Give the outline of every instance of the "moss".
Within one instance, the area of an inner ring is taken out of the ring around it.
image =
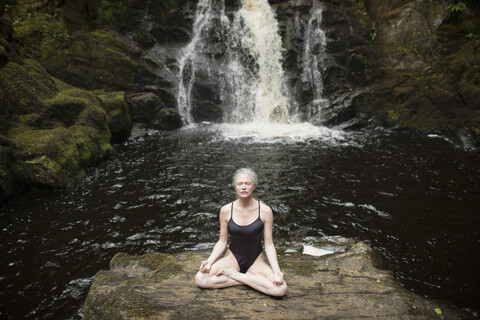
[[[311,257],[301,256],[300,257],[295,255],[293,256],[285,256],[281,255],[283,256],[279,256],[279,262],[282,267],[293,270],[297,275],[304,276],[311,276],[315,272],[316,272],[315,268],[314,261]]]
[[[0,64],[1,64],[5,63],[8,59],[8,55],[6,50],[4,46],[0,45]]]
[[[78,151],[76,145],[72,139],[70,134],[66,128],[60,124],[52,129],[36,129],[20,123],[9,131],[9,136],[10,140],[15,146],[14,155],[18,162],[23,160],[23,168],[20,173],[28,184],[59,187],[66,185],[80,167]]]
[[[146,286],[151,285],[152,281],[162,281],[182,271],[182,267],[178,264],[178,259],[171,255],[159,253],[150,253],[139,256],[133,256],[123,253],[118,253],[113,258],[110,263],[111,272],[101,271],[96,275],[85,303],[85,311],[83,319],[104,319],[145,318],[156,314],[165,307],[152,302],[142,294]],[[149,275],[143,278],[130,278],[122,272],[115,272],[115,268],[130,267],[135,267],[137,266],[150,270]],[[122,284],[115,286],[112,293],[109,283],[112,279],[111,277],[115,277],[115,282]],[[104,286],[109,287],[106,292],[102,287]],[[116,298],[112,300],[112,295]],[[215,313],[207,313],[211,315]]]
[[[377,109],[379,98],[374,92],[366,92],[364,93],[359,95],[353,99],[352,104],[356,109],[357,111],[362,112],[369,114],[375,113]]]
[[[84,166],[88,166],[94,164],[102,159],[112,150],[112,146],[109,144],[110,136],[106,134],[102,135],[101,133],[94,129],[90,127],[86,126],[81,126],[75,125],[70,128],[70,132],[75,142],[78,151],[78,155],[80,163]]]
[[[9,133],[10,141],[15,144],[17,156],[28,158],[46,155],[54,160],[61,165],[66,167],[75,168],[79,165],[75,159],[78,155],[71,152],[71,138],[67,128],[60,124],[51,129],[36,129],[19,123],[19,124],[11,129]]]
[[[126,7],[123,2],[124,1],[118,0],[95,0],[93,2],[95,9],[97,13],[97,17],[96,20],[98,24],[105,25],[111,25],[118,24],[119,21],[123,20],[124,16],[126,12]]]
[[[112,135],[112,142],[117,143],[125,141],[130,135],[132,124],[132,120],[130,108],[126,101],[125,92],[121,91],[113,92],[108,93],[100,92],[97,97],[100,101],[101,105],[107,116],[107,124]]]
[[[60,165],[56,162],[46,156],[41,156],[32,160],[26,161],[27,164],[40,165],[45,168],[45,169],[54,173],[59,173],[62,169]]]
[[[136,78],[136,74],[144,70],[145,66],[140,66],[141,60],[141,50],[133,48],[115,39],[111,33],[101,30],[87,32],[80,30],[73,34],[74,41],[69,46],[55,50],[50,54],[43,56],[39,58],[42,65],[54,76],[72,85],[87,89],[102,89],[107,91],[118,90],[130,90],[137,85]]]
[[[400,114],[399,116],[398,112],[391,110],[389,111],[388,112],[388,116],[390,119],[397,120],[400,118]]]
[[[51,96],[58,92],[54,82],[42,68],[34,60],[26,60],[23,66],[14,62],[10,62],[0,69],[0,83],[3,93],[1,97],[2,110],[9,120],[17,114],[26,114],[41,111],[44,105],[41,99]]]
[[[123,253],[117,253],[113,258],[110,263],[110,268],[112,269],[118,267],[125,267],[133,265],[137,265],[155,271],[155,279],[160,281],[168,278],[182,271],[182,267],[177,264],[178,259],[171,255],[160,253],[148,253],[144,255],[138,256],[133,256]]]
[[[22,53],[26,57],[34,58],[38,59],[47,57],[59,49],[67,47],[71,44],[73,40],[68,33],[65,25],[57,20],[56,17],[46,14],[36,13],[15,23],[14,32],[14,40],[18,43]]]
[[[86,305],[94,306],[98,309],[86,308],[83,319],[101,319],[110,320],[129,318],[144,318],[155,314],[158,307],[153,304],[145,297],[139,294],[133,292],[136,288],[134,284],[128,279],[125,281],[125,285],[117,287],[114,292],[108,292],[108,294],[102,294],[101,292],[97,292],[100,286],[107,285],[111,278],[106,271],[99,271],[96,275],[88,296],[85,302]],[[111,293],[112,294],[119,298],[112,301],[110,297]],[[94,295],[91,293],[96,292]]]

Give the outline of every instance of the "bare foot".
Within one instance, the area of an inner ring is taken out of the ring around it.
[[[222,269],[220,272],[220,274],[224,275],[231,279],[234,279],[235,281],[234,276],[239,272],[234,268],[229,268],[227,269]]]

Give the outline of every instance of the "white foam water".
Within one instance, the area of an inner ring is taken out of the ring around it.
[[[282,42],[275,14],[267,0],[241,0],[242,6],[233,14],[231,22],[225,13],[224,0],[221,1],[221,10],[214,11],[211,0],[201,0],[198,6],[193,30],[194,36],[190,44],[185,48],[184,55],[179,61],[180,71],[180,84],[178,92],[179,111],[187,125],[184,129],[188,130],[200,127],[204,130],[212,130],[220,134],[214,136],[229,140],[240,140],[244,142],[279,143],[288,143],[315,140],[320,140],[332,145],[356,145],[351,133],[314,125],[307,122],[297,122],[295,114],[290,108],[290,94],[284,80],[285,75],[282,66]],[[196,124],[191,114],[190,95],[196,68],[204,67],[205,63],[195,63],[200,60],[202,44],[208,40],[206,31],[219,21],[222,23],[223,29],[227,33],[225,58],[221,61],[208,60],[211,64],[222,65],[215,70],[222,70],[218,76],[220,99],[223,103],[224,115],[223,123],[214,125]],[[310,105],[309,117],[315,115],[321,107],[329,103],[322,98],[323,88],[321,72],[318,68],[324,67],[326,41],[325,34],[321,28],[322,8],[318,1],[314,1],[312,12],[305,34],[305,46],[302,53],[304,62],[302,80],[314,84],[314,100]],[[220,19],[213,19],[216,14]]]
[[[236,141],[244,143],[293,143],[315,141],[322,141],[328,145],[337,146],[360,146],[361,144],[357,136],[353,133],[331,128],[316,126],[308,122],[298,123],[277,123],[256,121],[251,123],[235,124],[228,123],[216,124],[205,123],[201,124],[192,124],[181,129],[184,130],[204,130],[211,131],[216,133],[215,137],[223,140]]]
[[[255,95],[256,113],[254,118],[258,121],[275,122],[287,122],[289,105],[285,94],[284,73],[282,66],[282,42],[279,32],[278,23],[272,10],[267,0],[242,0],[243,8],[238,12],[247,28],[239,31],[243,34],[242,41],[243,45],[254,57],[258,66],[258,76],[255,87]]]

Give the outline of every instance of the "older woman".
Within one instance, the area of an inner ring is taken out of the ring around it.
[[[220,236],[208,259],[201,263],[200,269],[195,278],[197,285],[203,288],[221,288],[239,285],[247,285],[266,294],[279,297],[285,295],[287,291],[287,285],[284,279],[278,263],[276,251],[273,241],[272,233],[273,221],[273,214],[270,207],[253,198],[253,193],[257,184],[257,175],[251,168],[243,168],[236,171],[233,178],[233,183],[237,196],[237,200],[224,206],[220,210]],[[265,251],[269,264],[264,261],[262,245],[262,233],[264,240]],[[227,246],[229,235],[230,237],[230,245],[224,256],[220,258]]]

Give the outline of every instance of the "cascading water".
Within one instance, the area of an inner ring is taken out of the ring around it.
[[[303,71],[301,77],[303,83],[309,83],[312,87],[313,99],[308,106],[308,117],[311,118],[318,114],[320,109],[328,107],[328,100],[323,97],[323,85],[322,72],[325,68],[326,52],[326,36],[325,31],[321,28],[323,8],[319,1],[313,1],[312,6],[311,14],[306,27],[305,36],[305,43],[302,58],[303,66]]]
[[[191,95],[195,79],[196,69],[203,64],[212,65],[203,59],[206,51],[204,47],[208,44],[207,37],[209,28],[212,28],[215,22],[215,11],[212,4],[212,0],[200,0],[198,4],[193,27],[193,37],[191,41],[184,50],[183,54],[179,60],[179,82],[177,96],[177,103],[179,111],[182,116],[185,123],[189,124],[194,122],[191,113]],[[228,24],[228,20],[224,14],[224,3],[223,1],[220,16],[220,21]]]
[[[243,8],[239,10],[237,20],[239,25],[246,25],[242,28],[233,28],[235,35],[245,35],[240,39],[243,47],[252,55],[258,66],[257,80],[250,84],[250,94],[254,96],[255,106],[256,106],[254,116],[252,120],[263,122],[288,122],[288,103],[284,81],[284,74],[281,62],[282,58],[282,42],[279,34],[277,21],[267,0],[243,0]],[[242,106],[236,106],[237,110]]]
[[[177,104],[185,124],[193,124],[199,120],[191,114],[212,102],[198,99],[199,92],[208,86],[210,91],[203,96],[215,95],[222,113],[222,131],[230,137],[247,136],[265,136],[269,138],[297,137],[301,139],[316,136],[340,137],[342,133],[307,123],[299,123],[298,118],[290,108],[292,98],[291,91],[285,83],[285,77],[282,65],[282,42],[276,17],[267,0],[242,0],[240,8],[232,14],[225,14],[225,0],[214,3],[210,0],[201,0],[198,5],[194,23],[192,40],[184,49],[183,54],[178,61],[179,67]],[[322,98],[323,86],[321,76],[325,54],[325,33],[320,29],[322,10],[319,2],[315,1],[310,19],[304,35],[304,47],[301,55],[303,72],[300,76],[303,82],[308,82],[314,90],[314,100],[309,104],[308,117],[315,115],[320,107],[328,102]]]
[[[180,72],[177,102],[184,121],[188,124],[193,122],[191,97],[196,73],[199,68],[205,68],[209,71],[218,70],[217,78],[222,80],[217,83],[221,101],[228,106],[223,108],[226,112],[223,120],[236,123],[256,121],[267,122],[288,122],[288,101],[283,79],[283,71],[281,63],[282,43],[279,35],[277,22],[271,8],[266,0],[242,0],[243,7],[235,13],[232,25],[224,13],[225,4],[221,3],[219,10],[215,10],[214,4],[209,0],[201,0],[198,5],[193,28],[194,35],[179,61]],[[215,59],[208,46],[211,41],[212,31],[226,35],[220,40],[227,42],[223,59]],[[224,65],[221,69],[215,66]]]

